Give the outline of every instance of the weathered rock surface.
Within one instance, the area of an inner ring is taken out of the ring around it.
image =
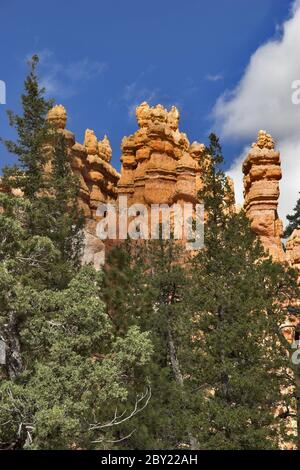
[[[291,266],[300,270],[300,229],[295,229],[286,244],[286,252],[287,260]]]
[[[85,216],[89,219],[95,218],[96,209],[100,202],[105,202],[116,199],[117,195],[117,185],[120,175],[110,164],[112,153],[111,147],[107,136],[104,136],[103,140],[98,140],[93,130],[87,129],[85,132],[84,145],[76,142],[74,134],[66,129],[67,115],[65,108],[61,105],[57,105],[48,112],[48,119],[50,123],[55,129],[63,134],[68,148],[70,161],[71,166],[75,174],[79,177],[80,185],[80,192],[79,205],[84,211]]]
[[[76,142],[74,134],[66,129],[67,118],[67,114],[65,109],[61,104],[51,109],[48,114],[48,119],[50,123],[56,130],[64,135],[69,154],[70,164],[73,171],[78,177],[80,185],[80,190],[78,202],[79,206],[83,211],[86,218],[86,223],[84,247],[83,258],[84,263],[93,263],[96,268],[99,268],[104,259],[104,243],[96,237],[96,211],[99,204],[115,201],[117,197],[117,186],[120,175],[110,164],[112,154],[112,150],[106,134],[102,140],[98,140],[93,130],[87,129],[85,132],[84,145]]]
[[[245,208],[247,215],[251,221],[251,228],[260,238],[264,247],[272,256],[277,261],[285,261],[285,255],[281,240],[283,233],[283,225],[277,214],[279,194],[279,182],[282,176],[280,162],[280,153],[276,151],[274,142],[271,136],[264,131],[259,131],[257,142],[253,143],[249,154],[243,164]]]
[[[81,259],[82,264],[92,264],[96,270],[99,270],[103,265],[105,261],[105,245],[103,241],[99,239],[96,235],[96,221],[91,220],[86,223],[86,226],[84,232],[84,239],[82,255],[82,261]]]
[[[111,166],[112,151],[108,137],[106,135],[99,141],[93,130],[86,129],[83,145],[77,142],[73,133],[66,129],[67,113],[63,105],[57,105],[48,112],[48,120],[53,127],[64,135],[73,172],[79,177],[80,191],[78,202],[84,213],[87,221],[84,260],[90,263],[93,258],[97,267],[103,258],[103,242],[96,239],[96,211],[99,203],[117,202],[120,195],[128,196],[128,205],[140,203],[150,206],[151,204],[196,203],[197,193],[202,187],[201,171],[205,171],[205,145],[197,142],[190,143],[186,135],[179,130],[179,111],[173,106],[169,111],[159,104],[153,107],[144,102],[135,109],[139,128],[134,134],[122,139],[121,175]],[[285,251],[282,244],[282,223],[278,216],[277,210],[279,197],[279,182],[281,178],[280,153],[276,151],[272,137],[264,131],[259,131],[258,138],[252,147],[243,165],[244,183],[245,209],[253,230],[260,238],[265,248],[276,261],[286,262],[300,270],[300,229],[295,231],[287,242]],[[234,186],[232,180],[228,179],[229,186],[234,200]],[[44,171],[51,172],[51,162]],[[45,150],[51,152],[51,141]],[[0,191],[6,191],[1,185],[0,177]],[[16,196],[23,195],[16,189]]]
[[[122,161],[121,177],[118,184],[118,195],[127,195],[129,204],[136,203],[142,203],[146,205],[157,204],[168,204],[188,202],[196,202],[196,194],[201,185],[200,171],[198,161],[203,156],[204,146],[195,142],[191,146],[186,135],[178,130],[179,112],[175,106],[169,111],[160,105],[151,107],[145,102],[136,108],[136,116],[139,128],[133,135],[124,138],[122,142]]]

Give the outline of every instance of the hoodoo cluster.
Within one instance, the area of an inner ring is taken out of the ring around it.
[[[139,203],[149,206],[153,204],[172,204],[197,203],[197,194],[202,185],[202,176],[206,155],[204,144],[197,142],[190,143],[186,134],[179,130],[179,111],[174,105],[169,111],[159,104],[153,107],[144,101],[135,109],[138,128],[134,134],[123,138],[121,146],[121,170],[120,174],[111,164],[112,151],[108,137],[106,135],[99,141],[93,130],[86,129],[83,144],[77,142],[73,133],[66,129],[67,119],[66,109],[61,105],[54,106],[48,113],[48,120],[53,127],[64,135],[73,172],[78,176],[80,184],[78,203],[86,218],[85,243],[83,262],[93,263],[98,268],[103,261],[103,242],[96,237],[97,216],[96,211],[100,203],[117,203],[120,196],[126,196],[129,204]],[[276,261],[289,263],[293,267],[300,268],[300,230],[295,230],[284,247],[282,242],[283,225],[278,215],[278,204],[280,195],[279,182],[282,177],[280,155],[271,136],[266,131],[260,130],[257,138],[243,164],[244,182],[244,208],[251,222],[252,229],[260,238],[265,249]],[[233,181],[228,180],[234,197]]]

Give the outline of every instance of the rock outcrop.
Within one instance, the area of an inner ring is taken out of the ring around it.
[[[201,179],[198,161],[204,154],[204,146],[195,142],[191,145],[186,135],[178,130],[179,112],[175,106],[168,111],[160,105],[151,107],[145,102],[136,108],[136,115],[139,128],[133,135],[124,138],[122,142],[122,161],[121,177],[118,184],[118,195],[127,195],[129,204],[136,203],[142,203],[146,205],[157,204],[168,204],[190,202],[196,202],[196,194],[201,185]]]
[[[84,263],[93,263],[97,269],[103,264],[104,256],[104,243],[96,237],[96,226],[97,222],[96,211],[99,204],[117,200],[117,186],[120,175],[110,164],[112,154],[112,150],[106,134],[102,140],[98,140],[93,130],[87,129],[85,132],[84,144],[76,142],[74,134],[66,129],[67,118],[67,114],[65,109],[61,104],[51,109],[48,114],[48,119],[51,126],[64,135],[69,155],[70,164],[74,174],[78,176],[80,187],[78,202],[79,207],[83,210],[86,220],[83,260]]]
[[[264,247],[272,256],[274,260],[282,262],[286,260],[281,239],[283,234],[283,225],[277,214],[279,194],[279,182],[282,176],[280,162],[280,153],[275,150],[275,145],[271,136],[264,131],[259,131],[257,142],[253,143],[250,152],[243,165],[244,183],[245,210],[247,215],[251,221],[251,228],[260,238]]]
[[[66,129],[67,115],[65,108],[59,104],[50,110],[47,118],[52,127],[64,135],[73,172],[78,176],[80,184],[78,204],[82,208],[87,221],[84,259],[87,263],[96,258],[95,265],[99,266],[103,260],[101,249],[103,242],[96,238],[97,208],[100,203],[117,202],[120,196],[127,196],[128,204],[141,203],[149,207],[151,204],[196,203],[197,195],[202,186],[202,174],[205,170],[205,145],[197,142],[190,143],[186,135],[179,130],[179,110],[173,106],[169,111],[159,104],[153,107],[144,102],[135,109],[139,128],[134,134],[122,139],[121,174],[116,171],[110,163],[112,156],[112,151],[109,140],[106,135],[99,141],[93,130],[86,129],[83,144],[76,142],[74,134]],[[245,211],[251,222],[252,229],[260,238],[264,247],[276,261],[287,262],[292,266],[300,269],[300,229],[295,231],[287,242],[285,251],[282,242],[282,223],[278,216],[279,182],[281,178],[280,153],[276,150],[272,137],[264,131],[259,131],[258,138],[252,147],[243,165],[244,181]],[[231,190],[230,198],[234,201],[234,186],[232,180],[228,179],[228,183]],[[53,145],[50,141],[45,150],[51,152]],[[51,162],[44,171],[51,171]],[[22,195],[15,189],[17,197]],[[6,190],[0,186],[0,191]],[[233,210],[239,210],[233,205]]]
[[[300,229],[295,229],[292,234],[287,241],[286,246],[286,252],[287,260],[291,266],[295,268],[300,270]]]
[[[104,136],[103,140],[98,140],[93,130],[87,129],[85,132],[84,144],[76,143],[74,134],[66,129],[67,118],[67,114],[65,109],[61,104],[51,109],[48,114],[48,119],[50,123],[56,130],[64,135],[66,144],[69,152],[70,163],[74,173],[78,176],[80,183],[79,205],[82,209],[87,219],[95,219],[97,208],[100,202],[108,202],[117,198],[117,185],[120,175],[110,164],[112,153],[111,147],[107,136]]]

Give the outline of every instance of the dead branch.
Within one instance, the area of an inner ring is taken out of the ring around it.
[[[147,387],[146,392],[136,397],[136,400],[134,408],[131,413],[123,418],[126,412],[126,410],[120,415],[117,414],[117,410],[116,408],[114,418],[110,422],[103,424],[98,423],[94,424],[90,424],[89,429],[91,431],[103,429],[108,428],[113,426],[117,426],[129,420],[144,410],[147,406],[151,398],[152,393],[151,391],[151,387]],[[139,408],[139,406],[145,399],[145,403]]]

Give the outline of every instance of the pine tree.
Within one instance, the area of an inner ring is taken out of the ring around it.
[[[297,203],[294,209],[293,210],[294,213],[291,215],[287,215],[287,220],[288,218],[289,223],[285,230],[284,235],[285,238],[288,238],[292,233],[295,229],[299,229],[300,227],[300,199],[298,199]]]
[[[49,157],[44,150],[44,146],[49,136],[49,126],[46,120],[47,113],[53,104],[53,100],[47,100],[44,96],[46,90],[40,87],[36,71],[39,60],[38,55],[34,55],[29,63],[30,70],[24,84],[25,90],[21,97],[23,111],[23,115],[17,115],[11,111],[8,111],[9,123],[17,132],[17,142],[1,139],[8,151],[18,157],[19,164],[14,167],[4,169],[4,181],[9,187],[13,186],[22,190],[25,196],[31,199],[43,188],[44,172],[44,168]]]
[[[0,214],[0,338],[5,343],[6,360],[1,369],[0,402],[0,422],[5,424],[0,426],[0,448],[54,449],[59,448],[109,448],[114,445],[114,440],[121,440],[127,435],[120,433],[115,439],[115,430],[119,428],[118,422],[125,418],[130,429],[129,434],[133,431],[130,414],[135,408],[138,393],[143,394],[133,415],[147,405],[150,398],[147,376],[142,372],[144,366],[149,362],[152,351],[152,346],[147,332],[141,333],[135,324],[120,333],[107,314],[103,300],[102,277],[92,267],[82,268],[66,287],[58,290],[51,278],[51,265],[56,265],[61,254],[50,239],[44,236],[30,235],[27,230],[30,201],[7,194],[1,194],[0,199],[2,210]],[[126,405],[126,414],[114,420],[115,409],[123,410]],[[133,409],[129,408],[132,401]]]
[[[31,199],[30,223],[28,229],[31,235],[42,234],[50,239],[59,252],[60,256],[52,270],[52,282],[59,288],[66,286],[79,267],[82,250],[84,219],[83,215],[78,206],[79,183],[77,177],[73,174],[71,169],[65,140],[63,135],[53,131],[51,138],[53,142],[53,151],[50,162],[51,166],[51,172],[44,174],[43,183],[44,188],[42,193]]]
[[[258,240],[251,231],[248,220],[243,212],[236,214],[232,207],[233,197],[226,177],[221,167],[223,160],[220,144],[216,136],[212,135],[202,169],[203,187],[198,197],[206,204],[206,235],[205,248],[195,256],[189,266],[188,260],[183,264],[177,262],[182,256],[180,247],[173,241],[128,242],[125,250],[120,246],[110,254],[104,278],[105,297],[113,322],[125,331],[127,325],[139,325],[143,331],[149,331],[154,350],[152,361],[141,373],[141,382],[145,373],[150,380],[152,391],[151,403],[133,422],[136,432],[119,446],[124,449],[160,449],[184,447],[210,449],[255,449],[278,448],[280,439],[285,441],[288,416],[295,403],[293,395],[295,384],[290,374],[291,365],[288,353],[290,348],[281,333],[280,326],[286,317],[285,302],[297,296],[295,273],[267,258]],[[130,434],[125,422],[121,429],[123,435]],[[293,392],[282,397],[283,388]],[[275,416],[275,409],[282,410]]]
[[[191,421],[189,401],[191,397],[186,392],[184,385],[185,379],[179,358],[182,349],[188,354],[185,348],[186,337],[190,334],[186,327],[188,323],[187,317],[191,314],[189,307],[189,301],[186,295],[188,282],[186,268],[177,262],[182,256],[182,248],[173,240],[159,240],[155,241],[127,242],[126,248],[120,246],[109,254],[105,278],[106,288],[106,298],[114,319],[118,323],[138,325],[143,331],[149,331],[154,350],[152,360],[143,370],[150,382],[152,393],[151,401],[142,414],[135,417],[133,423],[138,431],[122,444],[122,448],[155,449],[169,449],[183,446],[196,447],[196,442],[189,430]],[[128,434],[129,430],[124,424],[123,434]]]
[[[118,419],[114,422],[114,409],[121,409],[127,402],[127,414],[122,416],[124,420],[132,411],[128,406],[127,398],[141,368],[148,363],[152,352],[152,346],[147,333],[141,333],[137,327],[130,327],[124,335],[117,335],[113,325],[105,311],[101,290],[101,274],[95,272],[94,268],[88,267],[82,269],[78,275],[71,281],[67,289],[56,291],[47,289],[39,291],[29,286],[15,288],[15,296],[10,302],[10,308],[14,308],[17,318],[22,321],[19,333],[22,346],[23,370],[15,380],[2,379],[0,390],[0,417],[3,424],[0,430],[1,448],[57,449],[78,448],[112,448],[114,429],[118,427]],[[137,409],[146,406],[149,395],[146,380],[143,384],[144,396]],[[5,278],[4,267],[0,272],[1,285],[14,279]],[[2,322],[5,313],[2,309],[1,314]]]
[[[1,273],[0,326],[1,338],[5,341],[7,357],[5,370],[8,377],[14,381],[23,371],[23,362],[21,353],[20,332],[20,320],[15,309],[14,303],[21,286],[30,285],[41,289],[52,283],[51,272],[53,267],[59,258],[59,253],[49,238],[42,236],[30,236],[27,230],[30,211],[30,201],[7,194],[0,194],[0,269]]]
[[[25,91],[22,96],[22,115],[17,115],[9,111],[9,124],[14,127],[17,133],[17,142],[2,140],[8,150],[17,156],[19,162],[14,166],[5,168],[2,182],[7,191],[13,191],[14,187],[22,191],[24,199],[28,199],[29,203],[28,208],[29,212],[27,228],[28,232],[31,236],[44,236],[50,239],[60,254],[56,261],[56,265],[51,268],[51,282],[59,288],[66,286],[78,268],[81,254],[82,232],[84,221],[83,216],[78,208],[77,199],[79,188],[79,182],[72,172],[64,136],[50,126],[46,118],[46,116],[54,101],[45,99],[45,90],[40,87],[37,73],[38,57],[34,55],[30,63],[30,70],[24,84]],[[53,150],[49,153],[49,143]]]
[[[218,140],[211,135],[211,144],[207,150],[206,169],[203,173],[203,188],[200,195],[206,209],[205,248],[193,259],[193,284],[192,296],[198,309],[198,313],[190,325],[194,340],[191,346],[193,350],[193,360],[188,364],[192,387],[200,392],[201,398],[198,413],[195,409],[194,432],[202,449],[263,449],[276,448],[284,434],[285,420],[275,416],[275,410],[281,407],[287,410],[290,405],[291,396],[283,397],[281,391],[291,385],[285,371],[291,369],[286,347],[282,341],[280,326],[284,321],[286,313],[283,307],[287,298],[295,298],[297,294],[296,280],[293,272],[267,258],[259,242],[251,231],[244,213],[234,214],[228,206],[228,195],[225,175],[219,168],[222,162]]]
[[[0,403],[0,448],[56,449],[67,448],[108,448],[113,446],[114,430],[119,428],[123,420],[130,423],[133,416],[147,406],[150,396],[147,377],[140,371],[149,361],[153,348],[146,332],[141,333],[135,324],[119,333],[107,314],[103,300],[101,275],[91,267],[79,268],[82,219],[76,204],[78,185],[72,174],[63,137],[48,129],[45,114],[48,107],[42,96],[35,73],[37,59],[33,58],[31,73],[24,83],[28,94],[23,95],[23,117],[11,115],[12,122],[16,124],[18,139],[17,144],[7,143],[8,147],[19,157],[19,166],[5,171],[4,182],[8,193],[0,195],[0,336],[5,345],[6,357],[5,364],[1,366]],[[122,409],[130,396],[138,406],[121,417],[118,413],[114,418],[115,409]],[[54,152],[50,155],[44,149],[50,138],[54,144]],[[14,186],[23,190],[23,197],[15,197],[12,190]],[[142,396],[134,394],[137,382]],[[45,172],[46,162],[52,171]],[[122,440],[127,436],[121,435],[117,440]]]

